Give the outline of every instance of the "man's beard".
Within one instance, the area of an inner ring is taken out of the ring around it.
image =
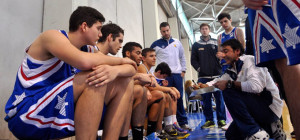
[[[170,39],[170,36],[167,37],[163,36],[163,38],[167,40]]]

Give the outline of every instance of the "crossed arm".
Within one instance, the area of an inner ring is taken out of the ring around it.
[[[101,86],[110,82],[119,76],[122,77],[129,77],[135,75],[136,71],[136,63],[128,58],[121,58],[109,56],[105,55],[100,52],[96,53],[89,53],[81,51],[73,45],[76,45],[76,41],[73,41],[73,44],[62,34],[56,30],[50,30],[41,34],[33,43],[30,48],[28,54],[35,58],[39,60],[47,60],[53,57],[56,57],[65,62],[80,70],[93,70],[88,76],[86,82],[90,85]],[[78,46],[82,46],[86,44],[77,44]]]
[[[147,88],[151,91],[157,90],[167,93],[169,93],[174,100],[180,98],[180,94],[178,90],[176,88],[172,87],[164,87],[157,84],[157,82],[155,82],[155,86],[153,87],[149,87]],[[139,66],[138,69],[138,73],[147,73],[147,69],[146,71],[145,67]]]

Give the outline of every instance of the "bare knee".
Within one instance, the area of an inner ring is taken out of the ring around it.
[[[134,100],[142,99],[144,96],[145,92],[144,91],[144,87],[140,85],[134,85],[134,91],[133,92],[134,96]]]
[[[125,92],[128,90],[132,92],[129,93],[133,95],[133,91],[134,85],[133,81],[131,77],[118,77],[110,83],[107,84],[108,88],[109,91],[114,92],[124,93]]]
[[[74,101],[76,102],[80,96],[81,96],[83,92],[89,90],[93,92],[95,91],[97,92],[101,92],[103,96],[104,96],[104,95],[106,91],[106,85],[100,87],[96,87],[92,85],[89,85],[85,82],[88,74],[89,74],[89,71],[85,71],[87,72],[81,72],[77,74],[74,76],[73,85],[73,91]],[[87,93],[89,93],[88,91]]]
[[[169,94],[164,94],[165,100],[166,100],[166,104],[169,104],[171,102],[171,98]]]
[[[152,97],[152,98],[156,100],[159,99],[163,99],[164,96],[162,92],[160,91],[154,90],[156,91],[151,91]]]
[[[107,89],[105,99],[105,103],[107,103],[111,101],[113,99],[118,99],[123,98],[123,96],[129,97],[129,99],[133,99],[133,91],[134,83],[131,77],[117,77],[115,80],[107,84]]]

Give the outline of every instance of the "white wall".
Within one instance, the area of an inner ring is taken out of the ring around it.
[[[7,123],[3,120],[5,116],[4,109],[6,103],[12,92],[16,76],[17,70],[24,56],[24,49],[29,46],[34,39],[39,35],[42,30],[43,4],[43,0],[28,0],[24,1],[16,0],[1,0],[0,11],[0,42],[1,46],[0,57],[0,92],[1,90],[0,97],[0,139],[9,139]]]
[[[89,1],[88,5],[95,8],[101,12],[104,16],[106,19],[106,24],[110,21],[117,24],[122,28],[124,29],[124,41],[123,46],[126,42],[133,41],[139,43],[142,45],[144,44],[143,33],[142,7],[141,2],[140,0],[108,0],[110,1],[104,0],[89,0]],[[122,57],[122,53],[121,55],[122,50],[119,50],[118,54],[115,56]]]
[[[141,0],[119,0],[117,4],[118,7],[117,12],[118,12],[117,17],[117,23],[125,30],[124,41],[123,45],[125,45],[126,42],[133,41],[139,43],[143,46],[144,42],[143,30],[142,9]]]
[[[69,22],[69,18],[73,10],[72,9],[72,0],[44,0],[44,12],[43,27],[43,31],[49,30],[52,29],[58,29],[68,31]],[[57,16],[58,15],[60,16]]]
[[[179,36],[179,30],[177,17],[171,17],[173,18],[168,18],[168,22],[170,26],[170,30],[171,34],[172,37],[177,39],[181,41],[181,38]],[[182,46],[185,47],[185,45]]]
[[[106,24],[109,20],[110,21],[114,23],[118,22],[117,21],[117,9],[116,11],[117,7],[117,0],[89,0],[89,1],[88,5],[96,9],[101,12],[104,16],[106,20]]]
[[[142,0],[142,4],[143,20],[144,41],[144,46],[147,48],[149,48],[152,43],[160,37],[158,15],[158,4],[156,0]]]
[[[168,17],[167,16],[160,5],[158,5],[158,22],[160,26],[160,23],[164,22],[168,22]]]

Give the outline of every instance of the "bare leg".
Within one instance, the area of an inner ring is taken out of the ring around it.
[[[164,118],[165,117],[171,116],[172,114],[172,110],[171,105],[172,107],[171,102],[172,104],[171,100],[172,100],[169,94],[164,94],[165,98],[165,103],[163,104],[165,104],[164,108],[160,108],[162,109],[158,123],[160,122],[161,123],[157,125],[157,129],[160,130],[162,130],[162,121]]]
[[[130,123],[134,126],[143,126],[144,124],[145,119],[147,110],[147,93],[146,95],[147,90],[143,87],[139,85],[137,85],[134,90],[138,90],[139,94],[135,95],[135,99],[136,99],[133,106],[133,111],[132,115],[133,115],[131,119],[132,119],[132,123]]]
[[[152,91],[151,93],[152,97],[149,101],[148,99],[147,107],[148,105],[148,118],[147,131],[147,135],[151,135],[150,134],[157,131],[157,123],[159,116],[160,108],[162,105],[163,101],[163,93],[160,91]]]
[[[90,86],[85,83],[87,72],[83,72],[78,74],[74,77],[73,87],[74,99],[74,100],[76,104],[75,113],[75,127],[76,139],[80,140],[81,139],[90,139],[95,140],[97,136],[97,132],[100,122],[102,114],[103,109],[104,99],[106,91],[106,86],[98,87]]]
[[[152,97],[150,101],[147,102],[148,106],[151,105],[150,109],[148,111],[148,119],[151,121],[157,121],[158,119],[159,113],[157,113],[161,110],[159,109],[160,107],[162,102],[161,101],[157,103],[154,102],[156,101],[163,98],[163,93],[159,91],[153,91],[151,92],[152,96]]]
[[[171,99],[171,103],[172,107],[171,105],[172,109],[172,115],[176,115],[177,107],[177,100],[175,100]]]
[[[172,99],[170,95],[169,94],[165,94],[166,96],[166,101],[167,103],[166,104],[164,116],[165,117],[172,115],[173,111],[172,105],[173,107],[172,100]]]
[[[278,70],[281,76],[283,82],[286,95],[288,102],[289,111],[290,111],[293,124],[296,135],[296,139],[300,139],[300,111],[299,113],[300,105],[300,101],[299,103],[300,97],[300,64],[291,66],[287,66],[287,62],[286,59],[279,59],[275,61],[276,67]]]
[[[121,136],[124,137],[124,136],[128,136],[129,127],[130,125],[130,121],[132,126],[143,126],[144,124],[147,108],[147,99],[146,90],[143,86],[139,85],[134,85],[134,89],[133,94],[134,94],[133,98],[133,103],[130,104],[134,106],[132,107],[130,107],[126,117],[125,122],[122,128],[120,137]],[[130,113],[131,112],[133,113]]]
[[[129,107],[132,99],[133,93],[133,82],[132,77],[128,78],[120,77],[122,78],[118,78],[111,83],[107,85],[107,93],[105,97],[105,104],[108,105],[107,111],[105,115],[104,128],[102,139],[104,140],[111,139],[118,139],[121,132],[121,129],[123,124]]]
[[[157,130],[162,130],[162,121],[165,113],[164,113],[167,103],[166,99],[166,95],[164,93],[163,96],[164,96],[162,102],[161,100],[162,104],[162,105],[159,112],[159,117],[157,123]]]
[[[122,127],[120,135],[120,137],[123,137],[128,136],[128,133],[130,125],[132,114],[133,100],[134,100],[132,96],[132,98],[130,102],[126,116],[123,124]]]

